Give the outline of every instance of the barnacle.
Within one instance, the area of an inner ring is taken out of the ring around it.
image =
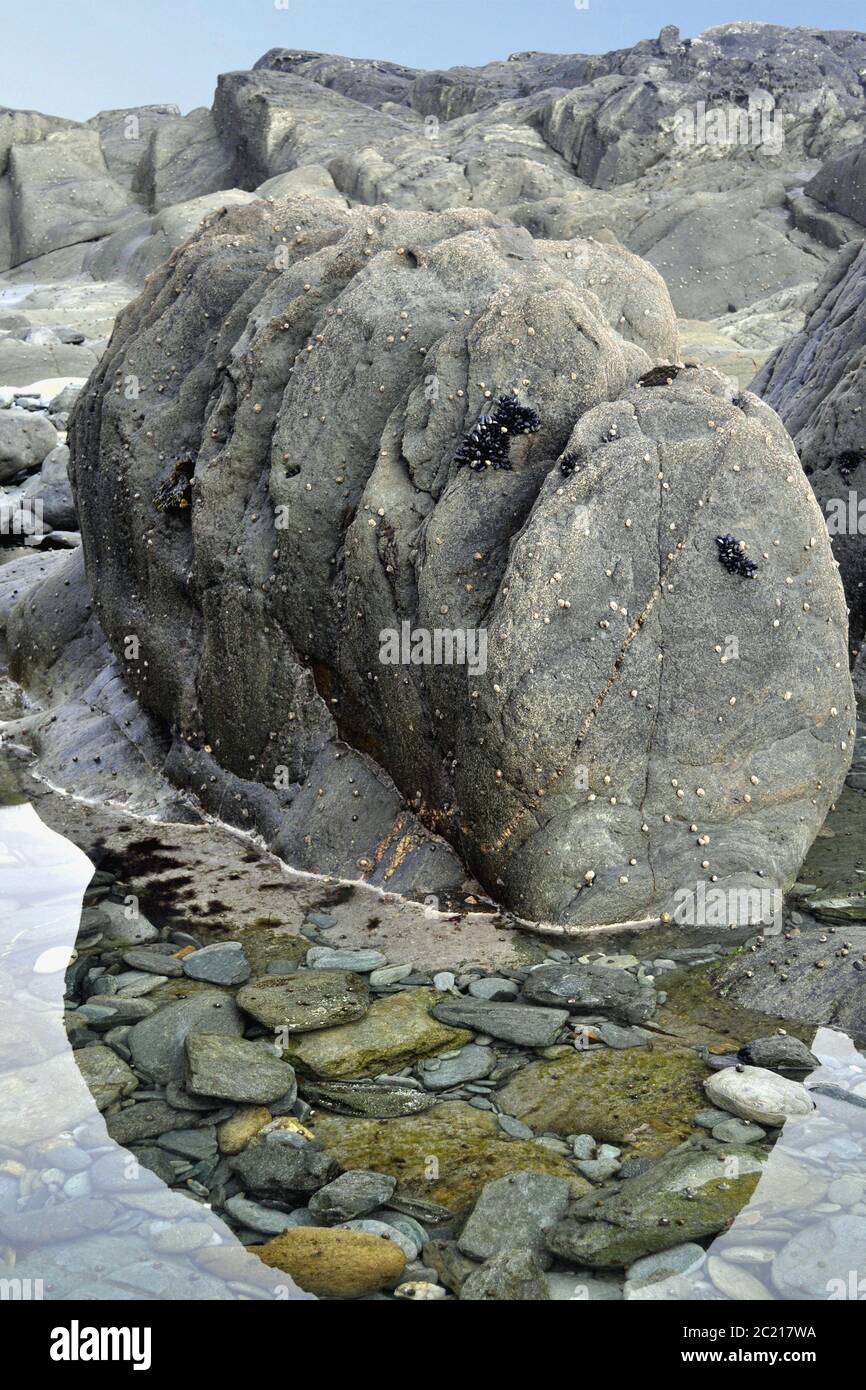
[[[536,432],[540,427],[540,418],[534,410],[521,404],[515,396],[499,396],[492,413],[481,415],[474,427],[462,440],[454,456],[454,460],[458,466],[468,466],[476,472],[491,467],[504,470],[511,470],[510,449],[511,438],[517,435]]]
[[[719,548],[718,559],[729,572],[748,578],[752,577],[759,571],[756,563],[746,558],[744,553],[745,543],[737,540],[731,535],[716,537],[716,543]]]

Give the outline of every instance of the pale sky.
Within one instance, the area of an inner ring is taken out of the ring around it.
[[[20,0],[0,0],[0,106],[38,110],[82,120],[99,110],[155,102],[175,102],[185,111],[210,102],[218,73],[250,67],[269,47],[284,46],[396,61],[415,67],[438,68],[462,63],[478,65],[526,48],[555,52],[601,52],[655,36],[664,24],[674,23],[691,36],[708,27],[745,18],[780,24],[843,29],[864,28],[864,0],[727,0],[721,5],[705,0],[665,0],[661,5],[642,0],[577,0],[527,0],[39,0],[25,7]]]

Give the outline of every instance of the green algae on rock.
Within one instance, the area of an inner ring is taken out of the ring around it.
[[[750,1199],[757,1184],[767,1155],[750,1148],[728,1147],[710,1152],[698,1151],[669,1154],[647,1172],[623,1181],[607,1199],[585,1199],[574,1204],[568,1217],[548,1230],[545,1240],[551,1252],[568,1261],[592,1268],[621,1268],[644,1256],[723,1231]]]
[[[369,994],[366,982],[349,970],[304,970],[285,975],[266,975],[252,980],[237,992],[237,1005],[265,1027],[284,1028],[291,1032],[306,1032],[353,1022],[363,1017],[368,1010]]]
[[[432,988],[414,988],[377,1000],[363,1019],[325,1030],[292,1038],[284,1051],[285,1057],[305,1073],[317,1078],[338,1079],[367,1076],[396,1071],[415,1062],[419,1058],[458,1047],[471,1040],[472,1034],[463,1029],[451,1028],[431,1017],[428,1009],[442,996]]]
[[[702,1084],[708,1072],[696,1054],[681,1049],[581,1051],[556,1060],[532,1063],[518,1072],[500,1092],[501,1109],[539,1131],[551,1131],[562,1134],[592,1134],[597,1141],[631,1145],[636,1154],[653,1157],[666,1153],[694,1131],[694,1115],[706,1105]]]
[[[530,1171],[565,1178],[574,1197],[591,1191],[590,1186],[561,1156],[532,1141],[507,1141],[501,1136],[494,1116],[458,1100],[439,1103],[422,1115],[397,1118],[383,1124],[374,1120],[319,1114],[312,1123],[317,1137],[343,1169],[366,1168],[396,1176],[398,1196],[420,1198],[442,1204],[458,1212],[471,1207],[485,1184],[513,1172]]]

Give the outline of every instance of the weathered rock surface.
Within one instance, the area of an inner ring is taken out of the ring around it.
[[[292,1068],[257,1044],[227,1035],[196,1032],[188,1035],[185,1043],[187,1088],[194,1094],[214,1097],[251,1104],[266,1104],[284,1096],[295,1086]]]
[[[677,1153],[660,1160],[646,1173],[622,1181],[613,1193],[600,1202],[595,1195],[573,1203],[568,1216],[547,1231],[546,1242],[552,1253],[575,1264],[598,1268],[626,1267],[642,1257],[707,1236],[725,1228],[748,1201],[758,1181],[765,1156],[750,1149],[725,1148],[711,1153]]]
[[[498,1093],[501,1110],[523,1121],[536,1131],[562,1134],[589,1134],[599,1141],[619,1145],[628,1144],[637,1155],[659,1156],[685,1139],[694,1127],[694,1116],[704,1103],[702,1084],[706,1070],[694,1053],[679,1050],[647,1052],[640,1048],[621,1051],[576,1052],[573,1056],[535,1062],[520,1070]]]
[[[462,1286],[460,1293],[461,1301],[546,1301],[550,1299],[550,1293],[544,1277],[543,1267],[534,1251],[524,1249],[505,1249],[492,1257],[477,1271],[469,1275]]]
[[[866,227],[866,144],[862,144],[851,151],[828,161],[805,186],[804,193],[832,211],[843,215]]]
[[[544,1242],[544,1230],[565,1215],[570,1193],[568,1181],[553,1176],[531,1172],[516,1172],[486,1184],[460,1235],[459,1248],[465,1255],[478,1260],[487,1260],[505,1250],[530,1249],[544,1266],[550,1262]]]
[[[309,198],[219,214],[124,316],[104,364],[74,412],[71,435],[82,528],[98,614],[118,652],[131,629],[141,644],[126,673],[142,703],[179,732],[169,766],[224,807],[227,788],[282,856],[307,869],[373,877],[399,839],[402,879],[422,883],[426,864],[447,865],[414,817],[446,836],[482,882],[525,915],[579,923],[640,917],[670,907],[676,889],[700,879],[705,858],[724,889],[789,884],[847,768],[851,695],[844,667],[844,604],[814,502],[786,437],[767,408],[698,370],[679,371],[669,385],[636,384],[651,366],[676,357],[671,310],[652,271],[623,252],[584,243],[541,243],[481,212],[355,214]],[[511,470],[458,468],[453,454],[488,402],[516,388],[542,420],[536,434],[513,436]],[[382,664],[381,633],[441,626],[445,609],[450,628],[486,631],[487,667]],[[721,567],[715,537],[731,533],[748,545],[761,571],[755,581]],[[156,385],[131,406],[112,386],[118,372]],[[741,659],[721,663],[717,650],[734,633]],[[93,463],[111,455],[116,472]]]
[[[852,643],[856,649],[866,630],[866,556],[863,496],[866,485],[866,271],[866,244],[853,240],[841,250],[816,288],[804,328],[773,355],[755,379],[753,387],[778,413],[792,437],[825,517],[850,607]]]
[[[363,1232],[325,1229],[294,1229],[287,1231],[256,1249],[256,1254],[268,1266],[283,1270],[292,1276],[301,1288],[320,1297],[351,1299],[371,1294],[396,1283],[405,1266],[405,1255],[393,1242]]]
[[[652,986],[642,985],[629,971],[601,966],[575,963],[567,966],[545,965],[531,971],[523,988],[523,999],[534,1004],[565,1007],[571,1014],[602,1014],[625,1023],[639,1023],[651,1018],[655,1008],[656,994]]]
[[[242,1010],[267,1027],[286,1029],[290,1032],[305,1032],[353,1022],[363,1017],[369,1006],[368,991],[362,979],[348,971],[329,970],[313,971],[305,970],[288,976],[268,975],[252,981],[237,993],[237,1003]]]
[[[290,1039],[284,1053],[303,1072],[317,1079],[336,1080],[395,1072],[423,1057],[458,1047],[472,1038],[464,1028],[446,1026],[428,1012],[439,996],[433,989],[413,989],[374,1001],[365,1016],[356,1021],[312,1032],[300,1033]]]
[[[206,991],[168,1005],[134,1027],[129,1034],[128,1043],[135,1066],[158,1083],[183,1080],[185,1067],[185,1044],[188,1037],[200,1032],[239,1038],[243,1031],[243,1019],[230,997],[214,991]]]
[[[57,432],[45,417],[20,409],[0,410],[0,483],[8,481],[23,472],[31,472],[40,466],[57,444]]]
[[[776,1126],[784,1124],[786,1119],[809,1114],[814,1108],[814,1103],[801,1082],[785,1078],[760,1066],[743,1066],[716,1072],[705,1081],[705,1091],[711,1103],[744,1119]]]
[[[11,216],[12,264],[16,265],[60,248],[106,235],[132,214],[131,197],[108,173],[97,132],[70,130],[55,133],[45,141],[9,148],[9,176],[12,193]]]
[[[424,1114],[391,1119],[385,1124],[372,1120],[319,1114],[314,1125],[317,1137],[343,1169],[368,1168],[397,1178],[397,1195],[440,1203],[456,1212],[472,1207],[484,1184],[514,1172],[542,1173],[566,1180],[574,1197],[589,1191],[589,1186],[560,1155],[529,1141],[506,1141],[498,1131],[493,1114],[480,1111],[461,1101],[443,1101]]]
[[[18,495],[18,505],[32,509],[37,503],[41,508],[43,526],[63,530],[75,529],[77,519],[74,499],[68,475],[69,451],[67,445],[57,445],[43,459],[39,473],[28,480]]]

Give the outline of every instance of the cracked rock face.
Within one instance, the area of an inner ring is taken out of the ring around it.
[[[673,310],[658,274],[622,248],[582,241],[542,243],[481,209],[428,213],[341,209],[332,201],[301,197],[237,208],[212,219],[128,308],[70,423],[74,471],[87,562],[98,615],[140,701],[176,732],[175,759],[197,791],[228,777],[280,853],[300,866],[328,872],[343,840],[346,873],[380,815],[383,836],[398,811],[445,838],[489,890],[523,915],[572,923],[627,920],[673,909],[678,888],[789,884],[848,767],[852,698],[845,656],[845,605],[819,512],[788,438],[771,410],[708,371],[677,368]],[[454,456],[480,419],[504,398],[538,414],[538,429],[510,434],[503,467],[462,468]],[[413,634],[462,633],[469,658],[412,660]],[[727,537],[759,569],[753,577],[719,563],[718,537]],[[375,875],[375,858],[362,853],[353,872]]]

